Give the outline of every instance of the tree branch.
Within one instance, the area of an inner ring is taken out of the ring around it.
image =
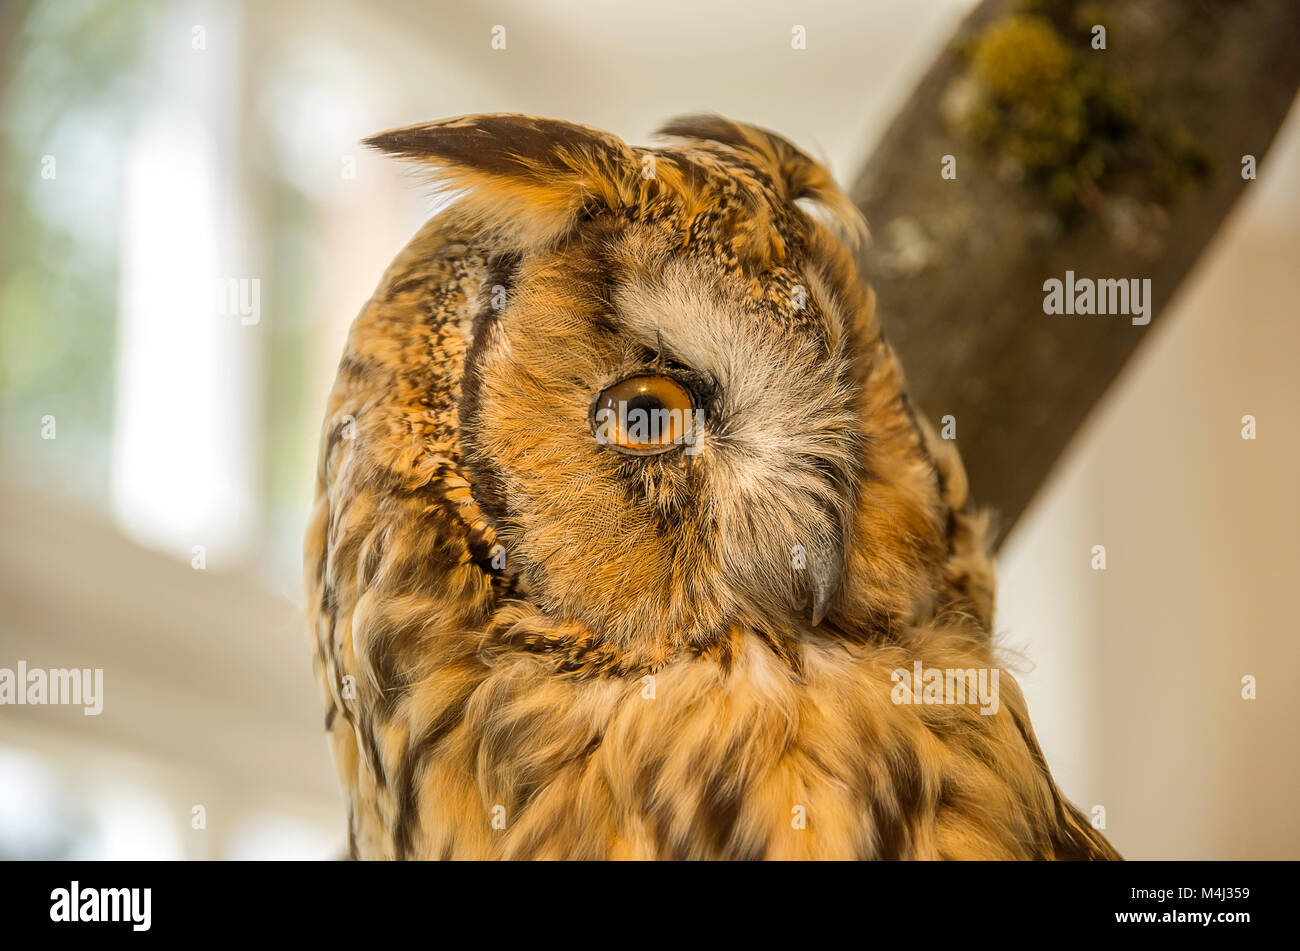
[[[1264,155],[1293,101],[1300,78],[1300,5],[1289,0],[1105,3],[987,0],[971,14],[897,116],[851,192],[873,227],[874,242],[863,254],[862,268],[875,288],[884,326],[904,365],[915,401],[933,421],[952,414],[976,500],[999,511],[1003,533],[1015,522],[1077,428],[1139,344],[1162,323],[1162,310],[1249,181],[1243,179],[1243,155],[1255,155],[1262,175],[1269,173]],[[1044,313],[1044,282],[1069,270],[1082,279],[1151,278],[1152,317],[1147,327],[1116,316],[1050,316]],[[1093,49],[1094,24],[1106,27],[1106,50]],[[956,179],[941,178],[942,156],[953,156]]]

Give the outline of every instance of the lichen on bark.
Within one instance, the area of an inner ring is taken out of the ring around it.
[[[952,80],[941,101],[945,119],[958,134],[996,157],[997,174],[1012,182],[1024,176],[1046,188],[1053,204],[1069,224],[1076,212],[1107,213],[1107,182],[1119,170],[1139,172],[1144,186],[1139,196],[1128,190],[1127,198],[1164,204],[1211,168],[1209,153],[1197,145],[1182,127],[1152,115],[1132,88],[1109,67],[1106,49],[1094,46],[1095,28],[1108,30],[1124,20],[1105,3],[1077,5],[1028,0],[992,22],[962,45],[966,69]]]

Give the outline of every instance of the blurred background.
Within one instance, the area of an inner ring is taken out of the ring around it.
[[[344,815],[327,752],[301,608],[300,545],[313,486],[318,429],[346,329],[389,261],[429,213],[430,203],[404,169],[359,147],[362,137],[393,126],[466,112],[527,112],[584,122],[641,143],[667,117],[710,110],[782,131],[851,182],[892,117],[973,3],[968,0],[796,4],[665,0],[637,14],[592,2],[500,0],[488,13],[411,0],[272,2],[117,0],[10,1],[0,26],[0,666],[104,668],[103,715],[57,706],[0,706],[0,858],[332,858],[343,850]],[[1296,568],[1296,353],[1300,348],[1300,120],[1293,109],[1260,172],[1168,307],[1155,314],[1152,335],[1094,411],[1001,549],[998,634],[1015,651],[1038,734],[1061,787],[1083,809],[1105,806],[1108,836],[1128,858],[1300,858],[1300,823],[1290,805],[1300,776],[1300,695],[1283,684],[1300,659],[1292,594]],[[807,26],[808,53],[789,56],[793,23]],[[1257,417],[1258,440],[1240,439],[1242,415]],[[1258,700],[1240,698],[1245,675],[1258,678]],[[1091,568],[1095,544],[1107,546],[1107,570]],[[507,49],[491,48],[495,25],[506,26]]]

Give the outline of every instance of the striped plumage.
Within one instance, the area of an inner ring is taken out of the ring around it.
[[[631,149],[613,136],[570,124],[518,116],[476,116],[386,133],[371,144],[422,162],[438,185],[460,194],[398,257],[352,328],[328,408],[305,559],[317,665],[334,757],[349,804],[349,852],[361,858],[890,858],[1117,857],[1052,783],[1014,679],[1002,671],[999,712],[983,716],[975,704],[895,704],[894,669],[992,667],[993,574],[982,517],[971,509],[958,454],[914,415],[851,255],[862,222],[822,167],[771,133],[710,116],[677,120],[663,149]],[[593,439],[588,413],[598,392],[631,373],[676,373],[706,410],[698,454],[624,455]]]

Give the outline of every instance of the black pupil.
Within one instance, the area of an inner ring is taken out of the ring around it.
[[[650,413],[665,409],[664,404],[656,397],[652,395],[641,392],[627,401],[627,409],[630,418],[633,411],[640,409]]]

